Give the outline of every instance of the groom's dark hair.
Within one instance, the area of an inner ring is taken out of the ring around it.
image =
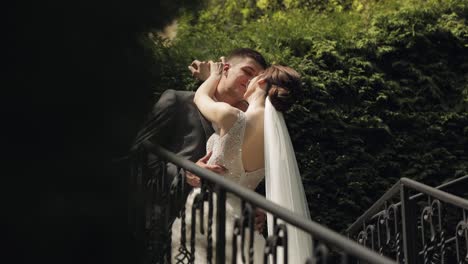
[[[232,50],[228,55],[225,61],[229,61],[233,58],[239,57],[242,58],[250,58],[252,59],[265,69],[269,66],[268,65],[265,59],[258,51],[248,48],[239,48]]]

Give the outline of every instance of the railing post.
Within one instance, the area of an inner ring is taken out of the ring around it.
[[[406,264],[417,264],[417,255],[416,242],[417,224],[417,220],[415,216],[415,212],[416,208],[414,202],[409,199],[409,189],[401,182],[400,188],[401,206],[402,214],[403,236],[403,242],[405,261]]]
[[[225,219],[226,219],[225,205],[226,199],[226,191],[218,185],[216,185],[217,200],[216,201],[217,207],[216,220],[216,232],[217,230],[216,237],[217,237],[216,242],[216,264],[225,264],[225,241],[226,233],[225,235],[226,226],[225,228],[226,223]]]

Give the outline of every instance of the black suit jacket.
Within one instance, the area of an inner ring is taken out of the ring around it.
[[[143,128],[138,134],[136,141],[136,145],[145,140],[149,140],[162,146],[172,152],[182,157],[195,162],[206,154],[206,142],[210,135],[214,132],[211,125],[201,114],[193,102],[194,92],[186,91],[166,90],[153,107],[151,114]],[[149,173],[159,173],[158,167],[158,158],[151,154],[146,156]],[[166,163],[166,167],[170,183],[174,180],[176,176],[179,172],[174,164],[170,163]],[[174,212],[177,212],[185,202],[185,197],[191,189],[190,185],[186,185],[184,197],[175,204]],[[153,175],[157,178],[161,175]]]
[[[209,136],[214,132],[211,125],[201,114],[193,102],[194,92],[186,91],[166,90],[154,106],[152,110],[151,115],[144,127],[139,133],[137,137],[137,144],[142,141],[148,139],[153,142],[158,144],[182,157],[195,162],[206,154],[206,142]],[[176,175],[175,167],[168,163],[168,171],[170,175]],[[153,161],[154,157],[149,156],[149,162]]]

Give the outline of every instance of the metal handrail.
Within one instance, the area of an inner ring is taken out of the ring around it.
[[[459,197],[443,191],[437,189],[410,179],[406,178],[401,178],[400,182],[405,186],[412,188],[415,190],[429,195],[445,202],[448,203],[461,207],[465,209],[468,209],[468,200],[463,199]]]
[[[467,175],[460,177],[448,182],[442,184],[434,188],[442,190],[443,189],[451,186],[455,184],[459,183],[463,181],[468,180],[468,175]]]
[[[460,205],[467,205],[468,203],[466,200],[462,199],[456,196],[440,190],[448,187],[460,182],[468,179],[468,175],[464,176],[456,179],[438,186],[434,188],[429,186],[412,180],[407,178],[402,178],[396,183],[363,214],[345,231],[350,236],[352,235],[361,228],[363,223],[368,219],[370,219],[382,212],[382,207],[388,199],[400,192],[400,188],[402,184],[406,186],[410,187],[421,192],[410,197],[410,201],[421,196],[425,193],[433,196],[447,202],[451,203],[455,202],[456,204],[460,203]],[[439,197],[449,198],[449,200],[445,200]],[[394,205],[398,206],[402,203],[399,202]],[[467,209],[466,207],[463,208]]]
[[[337,233],[313,221],[304,219],[303,217],[287,209],[267,200],[262,196],[250,190],[221,177],[215,173],[200,167],[188,160],[179,157],[175,154],[163,148],[148,141],[142,143],[145,148],[169,162],[173,163],[178,166],[192,172],[202,178],[216,184],[219,187],[240,197],[246,201],[260,208],[281,218],[283,221],[293,225],[323,241],[347,253],[370,263],[381,264],[394,264],[395,262],[390,259],[375,252],[353,241],[348,238]]]
[[[468,180],[468,175],[465,175],[465,176],[458,178],[448,182],[442,184],[436,187],[435,188],[439,190],[442,190],[446,188],[451,187],[456,184],[466,180]],[[410,197],[410,200],[416,199],[424,195],[422,194],[424,193],[418,193]],[[399,203],[395,204],[397,205],[401,204]]]
[[[345,231],[348,235],[355,233],[358,229],[362,227],[362,225],[365,221],[367,219],[371,217],[380,211],[382,206],[387,200],[395,195],[400,192],[400,186],[401,184],[399,180],[397,183],[396,183],[380,198],[362,215]]]

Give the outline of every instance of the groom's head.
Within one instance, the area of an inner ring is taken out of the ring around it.
[[[234,105],[243,100],[243,96],[246,90],[249,80],[256,76],[267,68],[267,63],[263,56],[258,52],[252,49],[246,48],[241,48],[230,51],[226,59],[226,64],[224,65],[223,74],[216,90],[216,98],[221,101]]]

